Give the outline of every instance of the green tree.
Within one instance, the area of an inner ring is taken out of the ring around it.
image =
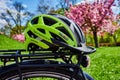
[[[53,1],[49,0],[39,0],[39,3],[37,8],[37,12],[38,12],[42,14],[49,13],[51,11],[49,10],[54,10],[54,7],[50,5],[52,5],[51,2]]]
[[[18,2],[13,2],[15,3],[9,5],[11,6],[7,8],[6,11],[6,12],[1,13],[0,18],[5,20],[7,24],[8,27],[11,27],[9,28],[11,31],[13,26],[19,27],[22,27],[22,22],[24,21],[25,22],[27,18],[28,20],[31,15],[32,17],[32,13],[28,12],[24,5],[22,3]],[[15,31],[19,34],[22,33],[22,29],[21,28],[17,28],[17,31]]]

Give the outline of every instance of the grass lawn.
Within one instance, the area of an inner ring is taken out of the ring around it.
[[[89,68],[84,68],[84,70],[90,74],[90,75],[94,77],[95,80],[120,80],[120,47],[101,47],[96,49],[98,50],[95,53],[91,54],[90,55],[91,60],[91,64]],[[0,36],[0,49],[14,49],[25,48],[24,45],[25,47],[24,43],[21,43],[11,39],[5,36],[1,35]]]
[[[120,80],[120,47],[102,47],[98,48],[96,52],[90,55],[91,60],[91,64],[89,68],[85,69],[85,71],[92,75],[95,79],[96,80]]]
[[[19,42],[15,40],[9,38],[9,37],[2,35],[0,35],[0,49],[21,49],[25,48],[25,47],[24,43]]]

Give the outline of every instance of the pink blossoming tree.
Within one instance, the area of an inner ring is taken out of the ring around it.
[[[69,18],[76,22],[76,23],[80,25],[80,26],[83,30],[83,31],[87,32],[85,31],[90,31],[92,32],[95,44],[95,47],[98,47],[98,40],[97,36],[98,32],[102,30],[109,31],[113,33],[116,29],[117,28],[113,26],[111,22],[111,20],[115,19],[114,18],[114,15],[112,10],[111,7],[113,6],[114,0],[96,0],[98,1],[94,1],[93,3],[89,3],[87,0],[85,3],[81,3],[76,5],[70,5],[70,9],[67,11],[66,11],[65,15]]]
[[[12,36],[12,38],[20,42],[24,42],[25,40],[24,34],[16,34]]]
[[[109,21],[105,24],[107,25],[103,25],[106,27],[104,27],[104,31],[108,32],[113,38],[115,45],[117,45],[117,40],[118,34],[115,33],[119,31],[117,30],[120,29],[120,25],[118,20],[120,19],[120,18],[117,18],[120,16],[116,16],[115,21],[114,19],[112,20],[107,20]]]

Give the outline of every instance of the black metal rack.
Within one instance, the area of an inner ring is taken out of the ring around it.
[[[60,52],[58,51],[56,52],[48,50],[41,50],[31,51],[27,52],[26,50],[22,49],[18,49],[14,50],[0,50],[0,59],[2,63],[3,61],[3,65],[2,67],[8,66],[5,64],[8,62],[14,62],[15,65],[16,63],[16,65],[20,79],[21,80],[22,80],[22,76],[21,69],[23,67],[31,66],[31,67],[35,66],[40,67],[52,66],[56,67],[54,66],[59,67],[57,66],[62,67],[67,67],[65,68],[70,67],[71,67],[79,69],[79,66],[77,66],[71,63],[71,58],[73,54],[70,50],[60,50]],[[64,64],[60,64],[56,63],[52,64],[46,64],[40,65],[42,64],[30,65],[32,64],[28,65],[22,65],[19,63],[29,60],[40,60],[53,59],[57,59],[60,58],[66,63]]]
[[[20,80],[24,80],[22,78],[21,68],[28,67],[48,67],[46,66],[58,67],[73,68],[75,71],[76,74],[79,70],[81,73],[81,75],[84,76],[84,75],[81,68],[80,68],[82,56],[85,55],[92,53],[96,51],[97,50],[91,47],[87,47],[90,49],[87,51],[83,51],[79,48],[76,48],[70,47],[68,48],[60,48],[60,49],[56,51],[52,51],[48,49],[39,49],[34,51],[32,50],[26,51],[25,49],[21,49],[7,50],[0,50],[0,59],[3,64],[3,65],[0,66],[3,67],[3,68],[7,66],[6,63],[9,62],[15,62],[12,64],[15,64],[20,78]],[[49,63],[47,64],[38,64],[40,63],[36,64],[32,65],[33,64],[29,64],[25,65],[20,63],[24,63],[26,61],[30,62],[31,61],[35,61],[33,60],[40,62],[40,61],[44,61],[46,60],[50,61],[50,65]],[[77,62],[75,65],[72,61],[72,56],[75,55],[76,55]],[[57,59],[59,58],[63,60],[63,63],[61,64],[59,64],[59,61],[54,61],[49,59]],[[85,80],[85,79],[83,76],[84,79]],[[51,64],[52,63],[54,64]]]

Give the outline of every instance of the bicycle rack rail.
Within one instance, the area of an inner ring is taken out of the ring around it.
[[[76,73],[79,71],[83,72],[82,71],[80,67],[79,69],[80,63],[79,61],[78,64],[78,65],[71,64],[70,61],[71,63],[71,58],[73,54],[68,50],[64,52],[64,51],[61,50],[61,52],[55,52],[47,50],[39,50],[26,52],[27,51],[23,49],[18,49],[16,50],[0,50],[0,53],[4,53],[2,54],[0,54],[0,59],[2,63],[3,61],[3,67],[6,66],[7,61],[8,62],[15,62],[16,66],[18,70],[18,75],[19,73],[20,80],[23,80],[22,77],[21,69],[19,68],[23,67],[27,67],[27,65],[23,65],[22,65],[19,63],[25,60],[32,60],[36,59],[40,60],[49,59],[55,59],[62,58],[66,64],[54,64],[48,65],[47,66],[66,67],[66,68],[69,67],[74,68],[76,69]],[[29,66],[37,66],[42,67],[47,65],[28,65]],[[22,52],[25,52],[25,53],[22,54]],[[83,76],[85,75],[83,74],[82,74]],[[68,56],[70,57],[67,57]]]

